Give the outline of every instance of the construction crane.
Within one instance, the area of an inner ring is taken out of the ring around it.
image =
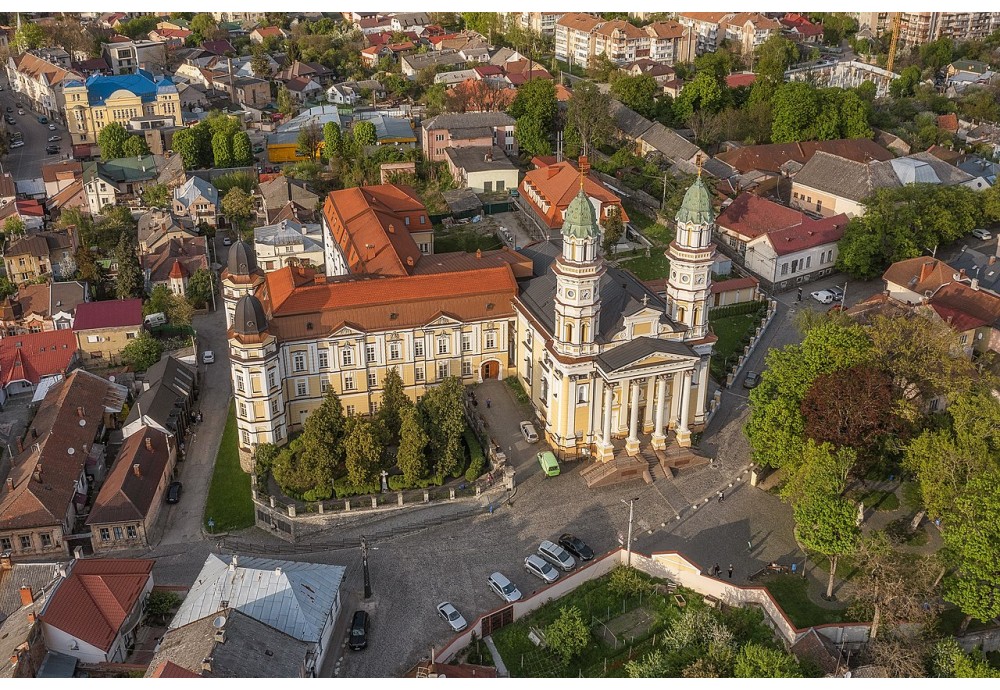
[[[901,25],[901,12],[894,12],[891,16],[891,38],[886,67],[887,71],[892,72],[893,70],[898,44]]]

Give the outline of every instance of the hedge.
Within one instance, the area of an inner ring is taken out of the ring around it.
[[[468,482],[474,482],[483,473],[486,463],[482,447],[478,439],[470,428],[466,427],[463,436],[465,443],[469,450],[470,460],[469,466],[465,473],[465,480]]]
[[[767,303],[763,301],[749,301],[710,309],[709,314],[710,319],[714,317],[727,317],[752,313],[766,310]]]

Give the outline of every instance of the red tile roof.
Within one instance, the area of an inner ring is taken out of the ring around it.
[[[82,640],[104,651],[109,651],[122,626],[139,603],[146,585],[150,579],[155,561],[147,559],[89,559],[75,561],[70,574],[57,585],[40,619],[44,623]]]
[[[782,256],[830,243],[837,242],[842,238],[845,227],[849,220],[847,214],[838,215],[813,221],[804,225],[793,233],[783,230],[772,231],[767,234],[767,241],[772,245],[777,256]]]
[[[938,116],[937,123],[938,128],[954,133],[958,131],[959,124],[958,121],[957,114],[953,113],[949,113],[949,114]]]
[[[46,332],[9,336],[0,339],[0,387],[5,387],[12,382],[25,380],[37,385],[43,377],[65,373],[76,353],[77,345],[74,332],[70,330],[56,330]]]
[[[669,39],[683,38],[685,28],[681,23],[671,20],[661,21],[650,24],[645,27],[646,32],[654,38]]]
[[[779,256],[839,240],[848,219],[844,214],[822,219],[814,219],[799,210],[789,208],[749,193],[743,193],[719,215],[716,221],[720,229],[729,230],[751,239],[765,236]]]
[[[798,33],[804,36],[818,36],[824,34],[824,28],[821,24],[817,24],[810,21],[803,15],[796,13],[789,13],[779,20],[783,27],[794,30]]]
[[[150,677],[157,678],[200,678],[203,677],[170,661],[165,661],[158,665]]]
[[[142,324],[142,299],[135,299],[88,302],[78,305],[74,323],[74,331],[80,331],[93,329],[138,326]]]
[[[892,159],[893,155],[888,150],[868,139],[857,138],[821,141],[808,141],[780,144],[771,144],[740,147],[717,155],[718,159],[728,164],[741,173],[757,170],[778,173],[782,165],[791,160],[804,164],[818,151],[822,151],[857,162],[866,163],[874,160],[885,161]]]
[[[895,262],[887,268],[882,277],[884,281],[898,285],[920,295],[935,291],[942,285],[952,281],[956,271],[946,263],[931,257],[922,256]]]
[[[564,161],[529,171],[523,179],[519,187],[520,193],[550,228],[560,228],[563,223],[562,214],[579,191],[580,169],[571,161]],[[602,214],[606,214],[607,206],[617,206],[624,222],[628,222],[628,216],[621,204],[621,199],[601,183],[591,172],[585,176],[584,188],[588,196],[602,201]],[[543,210],[533,199],[528,189],[534,189],[542,199],[548,202],[548,208]]]
[[[259,27],[253,32],[264,38],[271,37],[282,37],[284,34],[280,27],[274,26],[270,26],[268,27]]]
[[[730,88],[735,88],[753,85],[757,75],[753,73],[735,73],[726,76],[726,85]]]
[[[996,323],[1000,318],[1000,299],[987,291],[975,289],[963,282],[956,281],[941,286],[928,301],[929,306],[956,331],[960,332]]]
[[[61,180],[72,180],[82,177],[82,162],[75,161],[63,161],[51,164],[43,165],[41,169],[43,180],[46,182],[53,182]]]
[[[93,525],[127,521],[144,521],[149,515],[155,501],[163,499],[156,493],[170,465],[174,441],[166,433],[151,427],[145,427],[141,433],[134,433],[126,439],[111,470],[101,487],[87,521],[87,525]],[[135,465],[139,465],[139,475],[135,471]],[[148,439],[150,447],[146,445]]]

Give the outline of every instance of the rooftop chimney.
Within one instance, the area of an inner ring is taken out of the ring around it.
[[[39,463],[34,470],[34,479],[38,482],[42,482],[42,467]]]
[[[34,602],[33,594],[31,588],[25,584],[20,587],[20,598],[22,606],[28,606]]]
[[[139,463],[135,463],[132,468],[135,476],[141,478],[141,466]]]
[[[73,553],[74,559],[79,560],[83,558],[84,554],[82,546],[78,546],[74,548]]]
[[[226,632],[224,628],[216,630],[214,634],[214,638],[217,643],[221,644],[225,644],[226,638]]]
[[[235,570],[238,565],[238,557],[235,553],[231,560],[231,562],[229,566],[229,570],[231,571],[235,571]]]
[[[19,453],[23,451],[23,443],[21,438],[19,437],[16,442]]]
[[[482,258],[482,252],[481,248],[477,248],[476,253],[476,258],[478,259]]]
[[[920,274],[920,278],[919,282],[924,282],[930,275],[936,265],[936,260],[931,260],[933,261],[926,262],[922,264]]]
[[[970,283],[971,289],[979,291],[979,279],[977,278],[973,278]]]
[[[395,230],[394,224],[390,223],[388,227],[388,231],[390,234],[394,234]]]
[[[31,612],[27,614],[27,620],[29,624],[30,625],[35,624],[34,623],[36,619],[36,614],[33,612]],[[30,589],[29,591],[29,597],[30,595]]]
[[[578,162],[581,175],[585,176],[589,174],[590,167],[589,162],[587,156],[579,156],[579,160]]]
[[[7,488],[12,491],[13,490],[15,486],[14,482],[14,478],[8,477],[6,481]]]
[[[0,556],[0,570],[5,570],[7,571],[12,570],[13,564],[12,559],[9,552],[5,551]]]
[[[152,439],[148,436],[145,439],[145,444],[146,450],[151,452],[153,449]]]
[[[77,410],[78,417],[83,418],[85,415],[85,411],[83,406],[79,406],[78,405]]]
[[[203,659],[201,667],[203,672],[212,672],[212,661],[213,661],[212,657],[207,657]]]

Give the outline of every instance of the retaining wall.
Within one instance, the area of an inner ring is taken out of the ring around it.
[[[738,377],[743,368],[756,348],[767,328],[773,320],[777,312],[777,301],[773,299],[768,299],[768,309],[767,314],[761,325],[757,329],[749,344],[744,349],[744,353],[740,358],[730,374],[727,375],[725,384],[727,388],[731,387]]]

